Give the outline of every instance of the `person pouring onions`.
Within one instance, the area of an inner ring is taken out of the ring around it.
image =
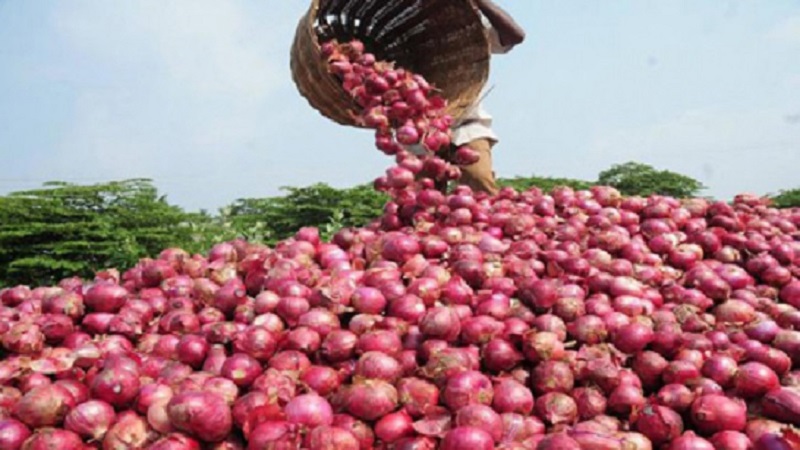
[[[477,192],[485,192],[492,195],[496,194],[499,189],[496,183],[492,160],[492,149],[500,141],[492,128],[493,117],[483,107],[482,103],[479,99],[470,109],[451,126],[451,149],[450,154],[454,154],[459,147],[466,146],[473,150],[478,156],[477,162],[461,165],[461,177],[458,182],[470,187]],[[505,54],[525,40],[525,32],[517,22],[504,10],[491,0],[475,0],[476,5],[482,14],[483,25],[489,30],[491,54]],[[417,154],[422,154],[426,151],[422,145],[415,145],[408,149]]]

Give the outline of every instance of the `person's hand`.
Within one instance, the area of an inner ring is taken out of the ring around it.
[[[505,11],[491,0],[474,0],[475,4],[496,30],[503,46],[509,48],[513,47],[523,42],[525,38],[525,32],[519,24]]]

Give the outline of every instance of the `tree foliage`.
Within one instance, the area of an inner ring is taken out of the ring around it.
[[[589,181],[565,178],[544,177],[536,176],[525,177],[517,176],[519,177],[499,179],[497,184],[503,187],[512,187],[519,191],[524,191],[534,187],[539,187],[543,192],[548,192],[557,187],[566,186],[581,190],[590,188],[594,183]]]
[[[0,198],[0,283],[51,283],[69,275],[87,276],[97,270],[112,266],[123,267],[131,266],[142,256],[157,254],[161,249],[177,244],[190,248],[193,241],[187,215],[179,208],[168,204],[147,179],[133,179],[124,181],[82,186],[60,182],[47,183],[43,188],[16,193]]]
[[[350,188],[338,189],[322,183],[318,183],[307,187],[283,187],[284,196],[259,199],[239,199],[221,212],[225,222],[230,223],[234,229],[244,231],[243,237],[271,244],[295,234],[298,229],[305,226],[315,226],[319,228],[323,238],[328,238],[340,228],[354,226],[363,226],[379,216],[387,200],[386,195],[376,192],[371,186],[363,185]]]
[[[785,208],[800,207],[800,188],[794,188],[796,189],[784,190],[771,198],[776,207]]]
[[[659,170],[645,164],[633,162],[629,162],[619,165],[615,165],[599,174],[597,184],[613,186],[626,195],[634,195],[647,196],[655,194],[684,198],[696,196],[706,187],[700,182],[685,175],[665,170]]]

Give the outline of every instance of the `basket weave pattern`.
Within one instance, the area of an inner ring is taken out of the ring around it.
[[[328,118],[342,125],[357,126],[351,114],[359,108],[333,75],[328,72],[327,64],[321,56],[320,43],[333,38],[343,42],[357,38],[365,43],[367,51],[374,53],[379,60],[391,61],[422,75],[441,92],[448,101],[448,113],[457,119],[476,101],[488,77],[490,56],[488,35],[477,9],[471,0],[312,0],[310,8],[299,22],[291,51],[291,65],[292,77],[300,92],[316,110]]]

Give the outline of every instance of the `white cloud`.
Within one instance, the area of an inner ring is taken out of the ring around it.
[[[640,161],[686,174],[701,180],[710,188],[709,194],[725,198],[741,192],[767,193],[798,185],[796,169],[800,164],[800,126],[793,125],[785,120],[787,111],[764,110],[736,113],[707,109],[687,112],[677,117],[644,127],[618,130],[596,136],[591,145],[592,158],[611,162]]]
[[[787,18],[780,22],[767,33],[768,38],[776,41],[783,42],[795,45],[800,45],[800,16],[794,16]]]

